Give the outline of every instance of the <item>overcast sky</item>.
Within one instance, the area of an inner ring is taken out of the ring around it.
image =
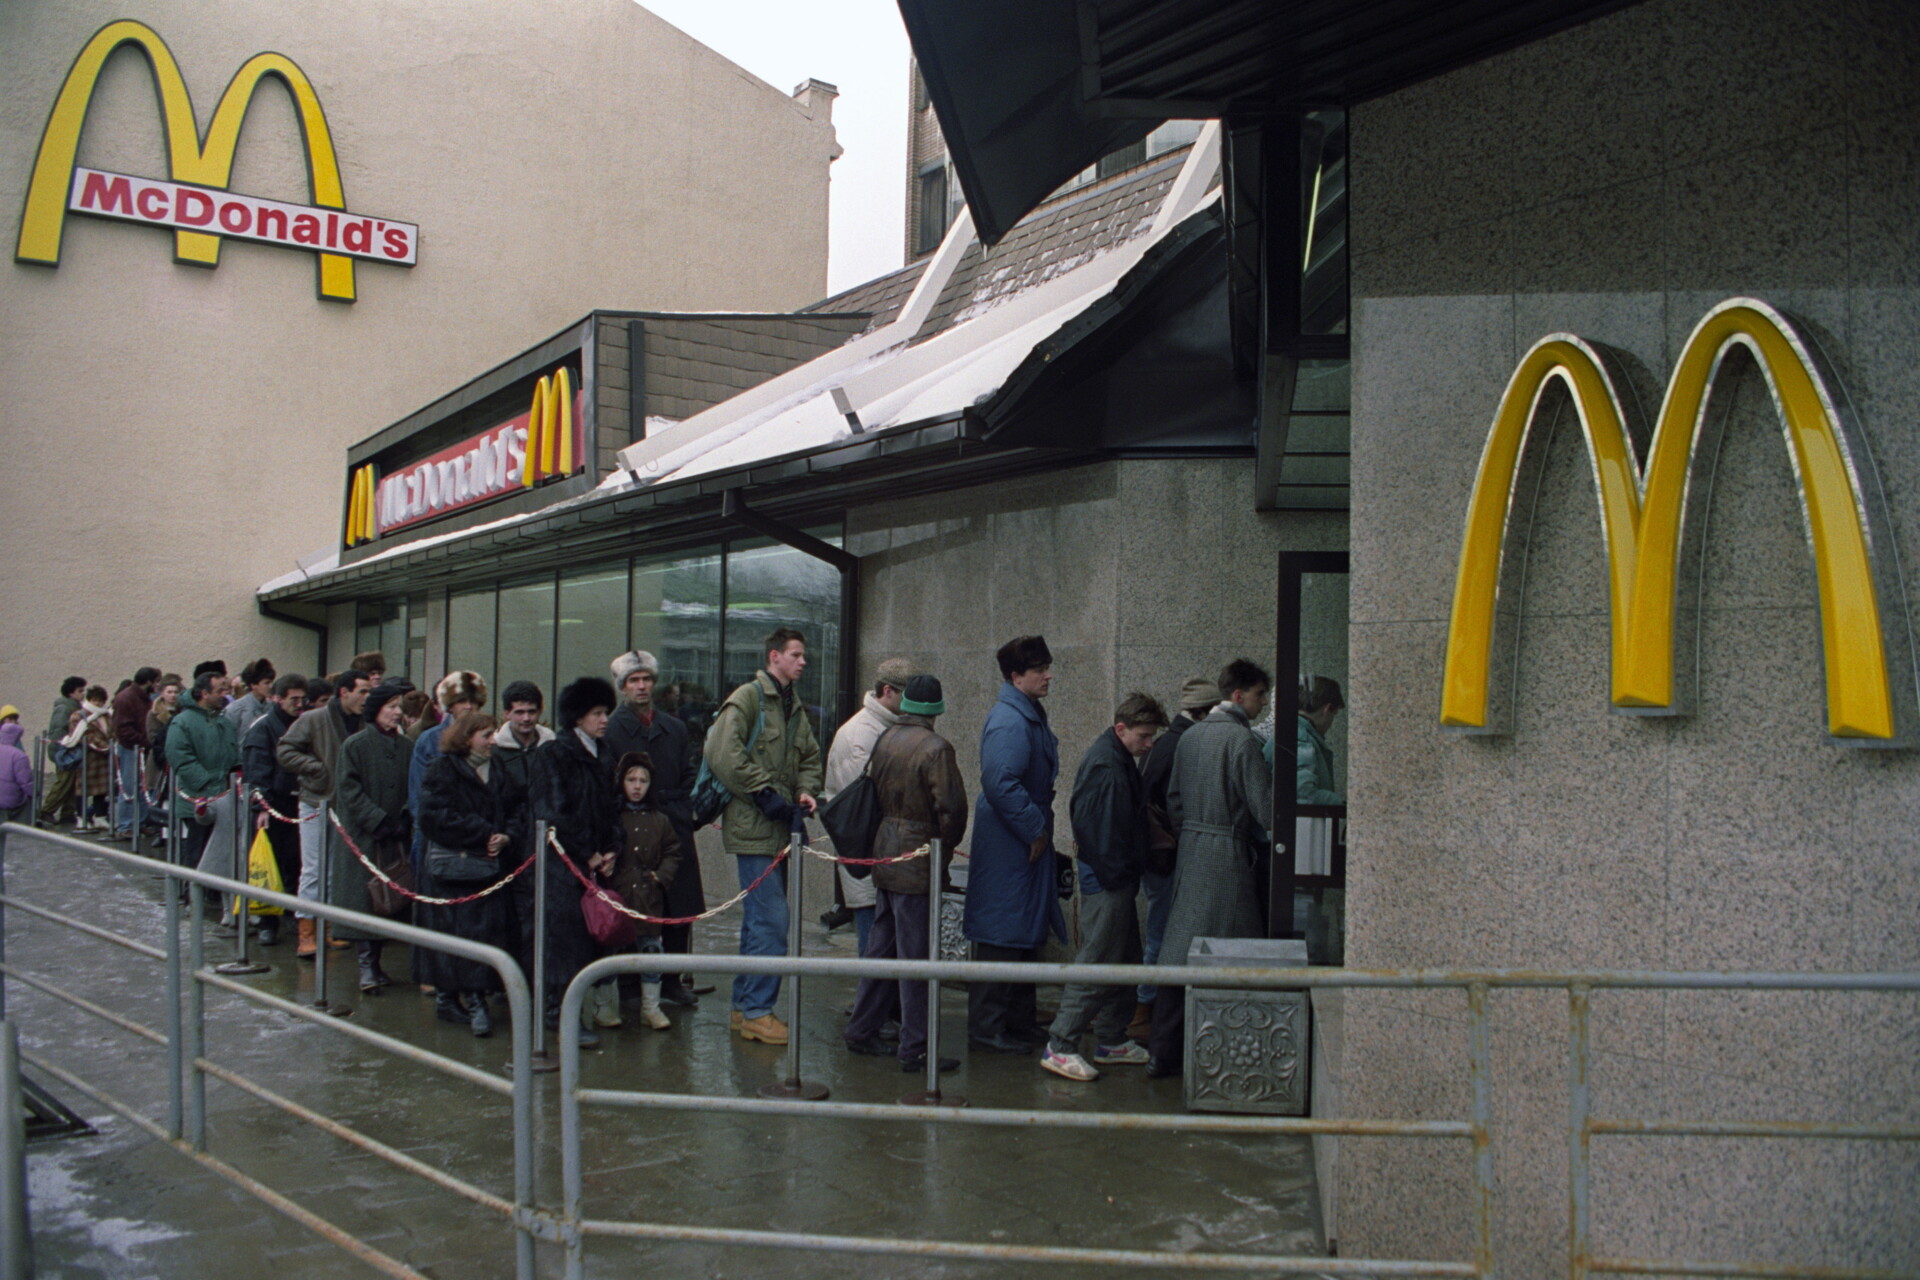
[[[834,122],[844,154],[831,168],[829,291],[835,293],[900,267],[903,255],[904,181],[910,50],[895,0],[641,0],[644,7],[785,93],[811,77],[837,85],[841,93],[834,105]]]

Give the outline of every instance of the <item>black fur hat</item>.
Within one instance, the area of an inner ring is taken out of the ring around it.
[[[612,685],[605,679],[585,675],[565,686],[559,694],[557,725],[562,730],[573,729],[582,717],[598,706],[610,712],[619,705],[619,700]]]

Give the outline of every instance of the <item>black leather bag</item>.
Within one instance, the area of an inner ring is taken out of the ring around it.
[[[453,883],[471,883],[491,880],[500,872],[499,860],[451,848],[429,840],[426,849],[426,863],[429,873],[435,880]]]
[[[867,769],[819,810],[817,816],[833,842],[837,855],[850,858],[871,858],[882,816],[877,789],[872,779],[872,760],[871,756]],[[869,879],[873,870],[872,865],[842,865],[854,879]],[[880,745],[877,740],[873,751],[877,754]]]

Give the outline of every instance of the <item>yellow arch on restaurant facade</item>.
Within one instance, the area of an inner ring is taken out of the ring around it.
[[[345,545],[349,547],[376,538],[378,529],[378,500],[377,479],[373,464],[366,464],[354,472],[350,486]]]
[[[336,152],[318,94],[302,69],[285,55],[268,52],[249,58],[225,88],[202,144],[185,79],[167,45],[152,28],[131,19],[108,23],[86,43],[68,73],[45,126],[28,191],[15,256],[17,261],[58,265],[70,190],[83,126],[101,72],[110,55],[128,43],[142,50],[152,71],[168,149],[171,179],[226,190],[240,130],[260,82],[271,75],[286,84],[302,126],[311,197],[318,207],[346,209]],[[347,255],[319,253],[319,292],[322,297],[351,302],[355,296],[354,263]],[[175,261],[217,266],[221,237],[215,233],[175,230]]]
[[[569,475],[573,470],[573,395],[569,371],[562,366],[552,376],[539,379],[534,391],[528,421],[526,449],[522,465],[522,486],[530,489],[539,480],[552,475]]]
[[[1613,706],[1636,714],[1675,714],[1676,599],[1690,474],[1711,386],[1727,353],[1736,346],[1750,350],[1762,370],[1782,419],[1802,501],[1817,579],[1831,738],[1863,745],[1894,744],[1902,728],[1869,532],[1867,495],[1831,395],[1791,323],[1764,302],[1732,298],[1711,310],[1690,335],[1667,387],[1643,472],[1634,454],[1617,390],[1596,349],[1575,336],[1557,333],[1541,340],[1521,359],[1496,411],[1469,503],[1448,637],[1441,716],[1443,726],[1468,732],[1488,732],[1496,609],[1506,532],[1529,427],[1547,387],[1558,381],[1569,391],[1592,461],[1609,568]]]

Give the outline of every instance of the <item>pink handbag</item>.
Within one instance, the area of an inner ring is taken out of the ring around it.
[[[638,936],[638,921],[615,907],[601,893],[606,892],[609,897],[618,896],[609,891],[588,890],[583,892],[581,910],[589,933],[596,943],[609,950],[621,950],[634,944]]]

